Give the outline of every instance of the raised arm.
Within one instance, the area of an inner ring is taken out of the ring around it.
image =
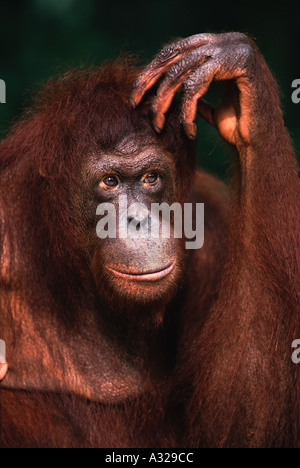
[[[300,188],[297,163],[283,120],[276,83],[261,54],[252,40],[240,33],[200,34],[172,44],[163,49],[137,80],[132,95],[134,105],[138,105],[146,91],[162,77],[153,106],[153,124],[158,133],[163,130],[165,115],[176,92],[183,88],[182,122],[189,137],[196,138],[195,118],[197,110],[203,118],[216,127],[226,141],[237,148],[239,156],[231,189],[230,217],[225,268],[217,301],[204,328],[198,331],[199,340],[194,340],[184,360],[190,364],[184,367],[191,370],[194,392],[190,408],[191,429],[188,443],[195,445],[240,446],[283,446],[292,438],[297,445],[299,413],[294,409],[299,399],[292,386],[300,388],[296,368],[291,361],[291,345],[294,339],[299,337],[300,297]],[[202,99],[213,80],[228,82],[223,100],[216,109]],[[195,337],[195,323],[183,336],[183,348],[189,341],[189,332]]]

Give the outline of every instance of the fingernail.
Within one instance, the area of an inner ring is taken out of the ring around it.
[[[132,108],[135,109],[137,106],[137,104],[131,95],[129,98],[129,102]]]
[[[184,129],[189,139],[194,140],[196,139],[197,133],[197,128],[195,123],[184,123]]]
[[[160,134],[162,132],[165,125],[166,120],[164,114],[158,113],[157,112],[156,108],[154,107],[151,112],[152,116],[151,123],[152,121],[152,125],[156,132],[156,133]]]
[[[158,125],[153,125],[153,127],[155,131],[157,134],[161,134],[162,130],[163,129],[157,126]]]

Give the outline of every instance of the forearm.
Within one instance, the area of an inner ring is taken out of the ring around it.
[[[239,229],[243,236],[242,248],[246,248],[255,259],[258,255],[265,269],[269,264],[272,272],[276,271],[276,279],[285,277],[285,288],[291,288],[298,295],[300,274],[298,253],[300,242],[300,186],[298,174],[298,166],[289,135],[284,124],[276,82],[261,55],[258,52],[254,70],[255,76],[251,76],[251,98],[249,122],[250,134],[250,145],[240,145],[239,152],[238,186],[235,195],[235,203],[240,213],[239,218],[234,217],[234,223],[239,219],[240,223]]]

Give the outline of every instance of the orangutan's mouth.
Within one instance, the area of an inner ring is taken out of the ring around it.
[[[162,270],[157,271],[153,272],[145,273],[139,274],[141,273],[131,274],[122,272],[109,267],[106,268],[109,270],[117,276],[128,280],[141,281],[156,281],[161,279],[165,277],[170,274],[173,270],[176,264],[176,260],[174,260],[171,264]]]

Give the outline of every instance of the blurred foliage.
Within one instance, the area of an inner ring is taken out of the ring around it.
[[[125,51],[136,53],[144,64],[151,59],[163,44],[174,38],[183,37],[202,32],[219,32],[237,30],[248,33],[255,38],[280,84],[286,123],[294,140],[298,155],[300,151],[300,136],[299,121],[300,107],[291,102],[291,84],[293,80],[300,77],[300,62],[298,58],[298,49],[300,45],[300,36],[297,11],[286,2],[215,2],[181,0],[151,1],[151,2],[115,0],[0,0],[0,51],[1,61],[0,78],[5,80],[7,85],[7,104],[0,104],[0,131],[3,136],[26,105],[30,104],[30,90],[37,88],[41,82],[71,66],[80,66],[84,64],[98,64]],[[210,171],[224,176],[228,166],[228,151],[217,135],[216,131],[203,122],[199,122],[199,163]],[[217,100],[218,91],[210,93],[211,100]]]

